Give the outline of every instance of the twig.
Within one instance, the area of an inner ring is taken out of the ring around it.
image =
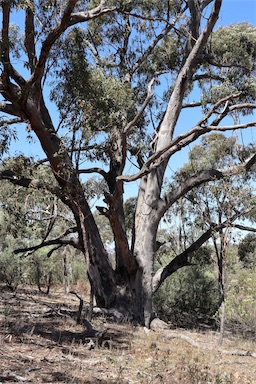
[[[75,291],[71,291],[68,293],[73,294],[80,300],[79,307],[77,315],[77,324],[81,324],[81,315],[83,307],[84,301],[82,297],[77,293]]]

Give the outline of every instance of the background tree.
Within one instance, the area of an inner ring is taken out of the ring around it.
[[[77,241],[73,235],[76,231],[74,219],[65,206],[60,200],[43,190],[31,189],[29,195],[24,188],[14,186],[7,181],[9,180],[2,180],[0,187],[1,236],[1,256],[0,261],[2,273],[2,280],[7,282],[12,285],[16,285],[21,282],[36,284],[41,292],[45,283],[50,288],[50,283],[62,282],[62,277],[61,272],[64,261],[64,253],[58,252],[60,246],[75,245]],[[36,162],[32,159],[20,155],[16,157],[5,157],[0,166],[0,169],[11,168],[12,172],[1,172],[4,177],[17,177],[21,174],[30,176],[33,168],[34,181],[42,179],[46,182],[54,184],[54,180],[52,176],[48,171],[48,167]],[[72,283],[74,277],[72,273],[70,275],[70,283]],[[72,253],[69,249],[70,259]],[[68,238],[62,239],[67,234]],[[20,250],[19,254],[16,250]]]
[[[238,256],[245,268],[255,268],[256,262],[256,257],[255,253],[256,245],[256,234],[254,233],[248,233],[239,244],[238,249]]]
[[[222,132],[256,126],[247,116],[255,107],[255,28],[246,24],[213,31],[220,12],[221,0],[209,1],[168,1],[151,3],[131,1],[90,1],[85,5],[75,0],[65,2],[34,1],[27,3],[6,1],[2,2],[1,83],[0,90],[3,98],[0,105],[3,117],[14,116],[14,120],[3,120],[3,124],[23,122],[39,142],[45,154],[55,181],[50,183],[43,179],[34,179],[34,175],[10,175],[10,169],[2,170],[1,178],[31,190],[44,188],[59,198],[73,214],[78,235],[77,241],[73,240],[73,244],[84,253],[90,282],[93,286],[98,305],[108,307],[113,306],[132,313],[132,317],[149,326],[153,313],[152,296],[165,279],[177,269],[188,264],[188,255],[204,243],[211,229],[169,264],[154,272],[157,230],[161,219],[171,206],[195,187],[237,172],[237,168],[250,169],[256,158],[253,152],[236,167],[221,169],[204,169],[192,175],[164,195],[163,184],[168,162],[175,153],[187,147],[199,137],[213,131]],[[99,212],[107,217],[113,233],[116,261],[113,269],[85,194],[81,175],[97,172],[104,180],[104,206],[98,207]],[[125,228],[124,195],[125,182],[130,182],[140,180],[131,243]],[[202,116],[196,124],[180,134],[176,131],[178,119],[187,108],[201,107]],[[17,7],[24,16],[24,34],[20,35],[10,22],[10,18]],[[60,118],[56,125],[47,105],[47,86],[51,85],[51,96],[59,110]],[[244,115],[245,121],[226,126],[226,118],[235,115]],[[138,170],[133,174],[127,174],[129,158]],[[84,160],[93,162],[91,169],[83,168]],[[196,97],[195,102],[190,102],[189,96]],[[21,61],[25,62],[25,70],[20,67]],[[201,92],[201,98],[193,89]],[[16,57],[20,61],[16,66]]]
[[[221,316],[220,326],[221,342],[224,334],[225,310],[225,268],[228,248],[232,240],[232,234],[236,225],[238,220],[243,221],[254,209],[255,200],[254,195],[254,188],[250,183],[250,179],[248,174],[241,173],[235,177],[226,177],[219,181],[213,181],[206,186],[202,186],[189,193],[182,201],[184,214],[183,222],[184,221],[183,229],[185,240],[188,235],[188,229],[193,226],[193,230],[208,230],[212,225],[216,225],[217,230],[212,232],[211,238],[217,259],[219,288],[220,292]],[[231,167],[238,163],[241,153],[248,151],[248,147],[242,147],[238,145],[236,136],[227,138],[222,134],[218,133],[214,133],[206,137],[202,138],[201,143],[193,148],[189,155],[189,162],[178,173],[178,183],[183,178],[190,174],[192,170],[197,171],[206,168],[218,168]]]

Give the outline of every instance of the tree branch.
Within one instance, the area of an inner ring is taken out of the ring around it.
[[[117,10],[117,7],[115,6],[108,8],[105,6],[106,2],[106,0],[101,0],[99,6],[98,6],[91,10],[82,12],[72,13],[69,25],[71,26],[80,22],[83,22],[91,20],[99,17],[108,13],[109,13],[113,12]]]
[[[20,187],[30,188],[38,190],[46,190],[50,192],[60,198],[62,197],[62,193],[60,188],[56,186],[51,185],[42,181],[38,179],[33,179],[15,175],[15,173],[11,170],[5,170],[1,172],[0,173],[0,180],[7,180],[12,183],[12,184],[22,186]]]
[[[190,102],[192,103],[188,103],[182,104],[182,108],[186,108],[197,107],[202,106],[202,103],[200,102]]]
[[[54,198],[52,209],[51,216],[47,227],[46,232],[44,236],[42,241],[44,242],[47,238],[51,232],[53,228],[53,227],[58,215],[58,211],[57,198],[55,195]]]
[[[117,179],[128,182],[134,181],[150,173],[154,169],[158,167],[160,163],[168,159],[172,155],[179,151],[183,148],[187,146],[201,136],[208,132],[214,131],[219,132],[230,131],[228,130],[244,129],[250,127],[256,126],[256,121],[247,123],[234,125],[230,126],[215,126],[216,118],[213,122],[213,125],[204,126],[198,125],[193,128],[185,133],[180,135],[176,138],[168,145],[159,150],[152,155],[148,159],[144,164],[139,172],[133,175],[120,175]],[[224,111],[218,115],[218,121],[223,118],[226,111]],[[199,122],[199,124],[206,121],[206,117]],[[210,115],[214,112],[210,111],[207,115]],[[255,108],[253,104],[251,104],[251,108]],[[238,109],[238,107],[235,108]]]
[[[223,173],[217,170],[203,170],[188,178],[187,180],[172,191],[165,195],[165,197],[161,200],[159,204],[161,208],[161,212],[165,212],[170,206],[183,196],[189,191],[198,186],[208,181],[212,181],[223,178],[224,177]]]
[[[202,124],[207,124],[207,122],[211,116],[215,113],[219,107],[225,103],[225,106],[227,102],[233,99],[239,98],[239,97],[243,95],[243,92],[237,92],[239,93],[232,94],[225,97],[219,100],[214,105],[210,110],[197,124],[199,126],[204,125]]]
[[[79,244],[79,240],[76,238],[63,239],[63,237],[67,236],[78,231],[77,227],[71,227],[66,230],[58,237],[57,238],[46,241],[45,240],[45,239],[38,245],[33,246],[29,247],[16,249],[14,252],[15,254],[25,252],[33,252],[37,250],[46,246],[54,245],[58,245],[52,249],[49,253],[49,255],[51,255],[53,251],[59,248],[64,245],[71,245],[80,250],[81,250],[81,245]]]
[[[142,116],[146,108],[152,97],[153,93],[152,94],[152,89],[155,79],[155,77],[153,77],[150,82],[149,82],[147,95],[140,109],[132,121],[128,123],[124,130],[124,133],[127,134],[137,123]]]
[[[108,173],[101,168],[97,167],[93,167],[91,168],[85,169],[81,169],[77,171],[79,175],[80,174],[97,173],[104,177],[104,179],[107,179],[108,174],[106,174]]]
[[[125,16],[125,25],[123,33],[124,34],[123,41],[123,45],[119,52],[120,52],[119,57],[120,57],[120,61],[119,65],[121,66],[125,66],[125,59],[128,49],[129,40],[131,35],[132,31],[129,18],[129,14],[128,16]]]
[[[175,257],[169,264],[161,268],[154,274],[152,283],[153,289],[154,294],[168,276],[170,276],[179,269],[188,266],[192,265],[188,260],[188,258],[192,253],[196,251],[208,240],[209,240],[213,233],[218,231],[227,226],[230,226],[232,222],[246,212],[242,212],[237,211],[232,217],[227,219],[221,224],[212,224],[208,230],[204,233],[192,244],[184,251]],[[251,210],[247,210],[246,213],[247,213]]]
[[[180,14],[178,14],[171,23],[167,24],[164,28],[148,47],[136,62],[133,66],[130,72],[130,76],[132,76],[145,61],[153,51],[154,49],[161,40],[173,29],[176,22],[180,17]],[[182,13],[181,11],[181,14],[184,14],[183,13],[187,7],[187,5],[186,5]]]
[[[77,0],[69,0],[67,4],[62,18],[59,25],[50,32],[47,37],[42,44],[41,50],[37,64],[33,73],[28,81],[28,86],[40,80],[44,73],[45,64],[48,57],[51,49],[53,45],[56,41],[61,35],[70,25],[70,20],[71,14],[76,5]]]
[[[218,130],[216,131],[227,131],[231,130],[244,129],[250,127],[256,126],[256,121],[252,121],[254,122],[250,122],[242,124],[237,124],[229,126],[221,126],[217,127],[217,129],[215,125],[210,125],[207,127],[207,131]]]
[[[247,231],[252,232],[256,232],[256,228],[252,227],[250,227],[238,224],[233,224],[230,226],[238,229]]]
[[[194,188],[206,182],[211,181],[222,179],[226,176],[230,176],[235,175],[244,171],[249,171],[252,166],[256,163],[256,153],[242,163],[226,169],[212,170],[203,170],[199,172],[187,179],[187,180],[172,191],[165,195],[165,197],[159,201],[158,211],[159,215],[163,215],[169,207],[188,192]]]
[[[215,0],[212,10],[207,23],[204,29],[200,34],[196,41],[192,44],[192,48],[188,52],[185,57],[184,64],[180,70],[171,95],[159,132],[159,137],[156,150],[161,151],[173,138],[174,131],[181,111],[183,99],[189,83],[196,69],[199,62],[199,58],[218,18],[222,0]],[[188,46],[187,44],[186,51]]]
[[[187,40],[187,45],[185,49],[189,51],[193,47],[199,36],[200,18],[200,12],[198,8],[198,4],[193,0],[187,0],[188,7],[190,12],[190,16],[189,27],[190,31],[189,36]]]
[[[180,71],[176,81],[163,119],[159,130],[156,151],[144,164],[139,172],[132,176],[122,175],[117,178],[117,180],[128,181],[134,181],[149,173],[154,169],[158,168],[157,177],[157,181],[159,184],[159,179],[162,177],[165,170],[165,165],[172,154],[176,152],[196,139],[196,136],[199,137],[201,127],[194,129],[188,139],[181,142],[182,135],[177,139],[173,140],[173,135],[182,106],[183,99],[189,83],[196,69],[199,62],[199,57],[209,37],[218,18],[222,0],[215,0],[212,9],[209,19],[204,29],[201,33],[187,56],[183,66]],[[159,167],[162,162],[163,166],[161,172]]]
[[[22,76],[15,70],[11,63],[10,58],[10,52],[9,29],[10,17],[11,1],[2,1],[1,3],[3,12],[2,27],[1,57],[1,61],[3,65],[4,70],[1,76],[1,78],[4,88],[9,85],[10,77],[14,79],[18,85],[25,85],[26,83]]]
[[[10,125],[18,123],[21,123],[22,121],[22,119],[18,118],[12,118],[14,119],[0,120],[0,127],[7,126],[5,125]]]
[[[130,16],[137,19],[148,21],[157,22],[161,22],[166,24],[167,25],[174,25],[174,22],[170,23],[169,19],[167,19],[160,17],[155,17],[147,15],[137,14],[139,13],[125,11],[119,8],[118,11],[118,12],[127,16]],[[187,9],[187,5],[182,12],[182,13]]]
[[[64,239],[56,238],[58,239],[54,239],[43,242],[38,245],[32,246],[31,247],[19,248],[15,250],[14,249],[14,254],[30,252],[31,251],[35,251],[44,247],[54,245],[70,245],[77,249],[81,250],[82,249],[77,238]]]
[[[152,284],[154,294],[168,276],[170,276],[179,269],[186,266],[190,266],[191,264],[188,260],[189,255],[199,249],[206,241],[210,239],[212,233],[223,226],[212,225],[210,229],[209,229],[203,234],[188,248],[180,254],[175,257],[169,264],[161,268],[154,274]]]
[[[203,73],[205,74],[201,74],[195,75],[193,76],[192,81],[198,81],[206,79],[217,80],[222,81],[222,82],[226,79],[222,77],[211,73]]]
[[[201,10],[205,9],[207,5],[208,6],[213,0],[204,0],[203,2],[202,0],[201,9]]]
[[[217,67],[218,68],[231,68],[233,67],[242,69],[246,71],[250,70],[249,69],[243,65],[242,65],[235,63],[222,63],[215,61],[215,59],[210,55],[205,55],[204,57],[204,61],[208,63],[213,66]]]
[[[243,104],[238,104],[230,106],[229,109],[230,112],[242,109],[256,109],[256,104],[250,103],[241,103]]]
[[[25,29],[25,40],[24,42],[28,57],[28,60],[31,71],[34,69],[36,63],[36,59],[35,40],[34,42],[35,37],[34,18],[34,13],[31,7],[31,3],[30,2],[26,8]]]

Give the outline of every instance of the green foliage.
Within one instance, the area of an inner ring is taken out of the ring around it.
[[[202,95],[202,100],[203,104],[208,102],[215,103],[221,98],[225,97],[233,93],[244,91],[240,99],[249,102],[255,101],[256,91],[255,64],[256,54],[256,33],[255,29],[252,25],[245,23],[240,23],[224,27],[220,27],[213,33],[208,47],[211,58],[217,65],[221,69],[219,70],[215,69],[215,74],[218,74],[223,79],[220,83],[213,82],[211,87],[206,90]],[[251,111],[245,109],[242,114],[251,113]]]
[[[135,107],[133,97],[133,93],[129,85],[119,80],[115,76],[107,75],[103,70],[88,64],[85,50],[86,44],[86,37],[82,29],[74,28],[68,35],[63,45],[63,58],[64,67],[57,73],[60,77],[60,82],[52,93],[52,97],[56,102],[64,117],[67,112],[72,108],[72,114],[74,108],[82,114],[81,119],[86,134],[87,129],[97,132],[107,132],[111,129],[120,127],[120,121],[130,118],[134,115]]]
[[[196,265],[179,270],[163,283],[157,292],[154,301],[156,310],[159,316],[167,321],[170,321],[174,324],[181,326],[196,327],[199,323],[212,322],[212,318],[219,306],[219,296],[217,279],[213,271],[211,264],[210,250],[206,248],[195,253],[193,259],[196,263]]]
[[[163,319],[179,326],[185,326],[194,327],[201,323],[208,322],[218,309],[219,303],[218,287],[216,282],[216,278],[210,271],[203,271],[198,267],[191,267],[190,269],[178,271],[167,281],[163,283],[156,295],[155,302],[155,307],[158,314]]]
[[[83,154],[87,159],[108,161],[109,154],[112,149],[112,136],[113,132],[123,130],[127,123],[134,118],[137,109],[135,101],[134,93],[129,84],[108,73],[103,69],[88,63],[85,49],[86,45],[86,37],[83,29],[75,28],[69,32],[62,48],[62,68],[55,70],[59,79],[54,88],[51,94],[51,98],[55,101],[60,111],[63,122],[63,126],[73,126],[76,133],[77,131],[77,142],[81,146],[90,146],[91,151]],[[138,123],[138,129],[142,135],[140,123]],[[70,139],[67,136],[66,141],[68,145]]]
[[[33,159],[25,156],[21,154],[15,157],[5,157],[1,163],[0,166],[0,170],[2,171],[7,170],[11,170],[14,174],[17,177],[22,176],[26,177],[27,176],[31,176],[31,168],[33,161]]]
[[[226,310],[226,320],[227,326],[236,331],[245,335],[256,334],[256,273],[253,271],[246,270],[242,270],[234,276],[231,283],[226,296],[225,306]]]
[[[81,106],[84,112],[85,126],[89,127],[97,132],[101,131],[106,132],[122,127],[122,121],[125,122],[133,117],[135,112],[131,88],[126,84],[122,83],[114,77],[108,76],[102,71],[95,71],[93,70],[90,75],[90,83],[91,87],[86,88],[86,94],[82,95],[83,97]],[[87,93],[89,93],[90,99],[87,99]]]
[[[88,278],[86,273],[85,262],[77,257],[72,263],[71,268],[72,268],[72,272],[69,276],[69,279],[72,284],[76,284],[80,281],[84,282],[88,281]]]
[[[62,281],[61,254],[55,251],[49,259],[48,254],[52,247],[40,249],[31,254],[23,253],[15,254],[14,251],[19,248],[24,248],[37,245],[47,236],[47,240],[59,236],[68,226],[73,225],[73,219],[68,213],[64,205],[45,190],[29,189],[29,194],[26,189],[13,185],[6,180],[2,180],[0,186],[0,252],[1,280],[10,285],[16,286],[20,282],[40,285],[45,276],[53,275],[52,282],[58,282]],[[21,155],[15,158],[5,158],[1,163],[0,168],[1,172],[15,178],[25,177],[37,179],[53,186],[56,182],[53,178],[52,174],[48,172],[48,166],[35,164],[33,159]],[[51,220],[53,225],[51,230],[48,234],[48,230]],[[53,223],[53,216],[56,215]],[[60,216],[57,212],[61,212]]]
[[[108,248],[109,253],[113,252],[114,245],[113,247],[114,242],[113,233],[109,225],[109,221],[108,218],[101,214],[96,211],[94,214],[94,217],[98,227],[104,244],[106,248],[107,250]]]
[[[103,191],[107,189],[107,186],[104,180],[100,179],[96,177],[90,177],[84,184],[84,191],[85,195],[88,200],[94,199],[94,198],[98,200],[103,195]]]
[[[18,25],[12,23],[10,24],[9,33],[9,45],[10,51],[15,59],[19,59],[21,57],[21,53],[20,49],[22,42],[20,31],[20,29]],[[0,43],[0,55],[2,55],[2,46]]]
[[[189,154],[189,159],[190,163],[185,166],[184,171],[188,167],[187,173],[193,171],[195,172],[206,169],[212,169],[219,168],[232,165],[237,158],[236,147],[236,137],[227,137],[220,133],[212,133],[208,135],[201,138],[200,144],[194,146]]]
[[[27,273],[27,281],[31,284],[37,285],[40,290],[47,287],[49,283],[49,285],[62,283],[62,274],[61,255],[59,252],[55,252],[48,258],[49,246],[35,252],[31,255],[27,257],[27,261],[26,261],[29,265],[29,269]]]
[[[181,56],[179,51],[180,47],[179,42],[175,35],[169,34],[159,43],[153,52],[145,63],[140,70],[141,73],[145,72],[145,73],[154,75],[158,71],[177,70],[180,64],[180,58]]]
[[[243,172],[234,176],[227,176],[220,180],[214,180],[208,183],[207,186],[202,185],[188,193],[185,199],[180,200],[174,207],[182,213],[183,225],[188,237],[191,231],[205,230],[209,228],[210,223],[222,223],[233,215],[238,209],[241,212],[254,208],[253,195],[253,188],[250,175],[245,176]],[[189,162],[184,165],[176,174],[176,179],[177,185],[184,182],[193,175],[202,170],[221,169],[239,164],[243,156],[247,157],[253,153],[254,149],[254,145],[243,146],[238,145],[235,137],[226,137],[220,133],[212,133],[202,138],[199,144],[194,146],[189,154]]]
[[[132,198],[127,199],[124,204],[125,220],[126,229],[130,234],[131,235],[134,223],[134,218],[137,200],[135,197],[130,197]]]
[[[14,255],[14,250],[17,245],[17,241],[13,237],[12,235],[8,234],[3,237],[3,232],[0,235],[1,246],[0,247],[0,281],[8,285],[11,289],[15,290],[19,284],[23,282],[23,277],[24,277],[23,273],[22,262],[19,255]]]
[[[8,182],[4,182],[2,187],[0,196],[1,200],[0,217],[0,222],[1,230],[0,228],[1,235],[4,239],[6,233],[10,234],[15,239],[19,238],[24,237],[25,233],[25,226],[27,225],[27,221],[23,211],[20,203],[24,200],[18,202],[18,194],[12,186],[9,187]],[[21,198],[20,194],[19,198]]]
[[[226,69],[226,74],[232,76],[229,80],[238,80],[233,75],[239,75],[244,68],[250,73],[254,68],[254,60],[256,57],[256,32],[254,26],[244,22],[242,23],[234,24],[227,27],[219,27],[212,35],[210,43],[211,52],[213,53],[218,61],[225,66],[234,66],[236,69],[231,70],[230,68]]]
[[[239,242],[238,249],[238,256],[242,263],[245,268],[255,268],[256,264],[256,234],[254,233],[248,233],[240,243]]]
[[[178,14],[182,1],[171,2],[167,0],[162,2],[156,1],[129,1],[118,1],[109,2],[107,6],[117,6],[121,12],[113,15],[104,15],[103,17],[92,20],[88,23],[91,38],[96,47],[102,51],[108,53],[106,63],[110,64],[118,64],[119,59],[131,68],[133,64],[142,52],[149,42],[155,38],[157,32],[165,26],[165,21],[170,20],[171,16]],[[127,52],[125,46],[128,35],[130,39],[130,43]],[[90,1],[90,8],[98,5],[97,1]],[[106,41],[110,43],[111,48],[106,49]],[[132,27],[135,33],[130,36],[130,28]],[[140,15],[143,17],[133,17],[133,15]],[[131,13],[128,19],[127,12]],[[151,69],[148,64],[148,68],[151,73]],[[121,65],[121,70],[125,68]]]

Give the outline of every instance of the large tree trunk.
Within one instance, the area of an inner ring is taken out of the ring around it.
[[[190,2],[191,20],[191,33],[193,39],[188,38],[186,49],[182,66],[174,86],[165,114],[155,138],[155,152],[164,154],[156,160],[152,165],[150,173],[142,178],[141,181],[135,219],[135,228],[134,255],[139,266],[137,287],[137,298],[141,297],[144,321],[146,326],[149,326],[151,317],[153,313],[152,304],[152,284],[155,244],[158,225],[163,211],[160,214],[161,196],[161,190],[167,163],[172,154],[166,150],[173,140],[174,130],[181,112],[183,99],[188,86],[197,67],[200,61],[200,55],[205,46],[215,24],[217,20],[221,4],[221,0],[215,0],[212,11],[205,28],[199,36],[199,26],[196,14],[192,15],[193,2]],[[196,17],[193,23],[194,16]],[[141,289],[141,294],[138,290]],[[139,285],[140,281],[141,287]]]
[[[152,174],[147,177],[144,177],[141,182],[140,189],[139,198],[137,202],[137,206],[135,218],[135,229],[134,254],[138,267],[135,289],[137,301],[137,307],[140,308],[142,320],[148,328],[153,315],[152,300],[152,283],[154,259],[154,255],[156,248],[156,237],[159,220],[154,192],[155,192],[155,185],[151,184],[152,178]],[[147,185],[151,185],[152,189],[147,189],[147,194],[145,193]]]
[[[60,198],[71,210],[76,221],[81,248],[85,255],[88,273],[91,281],[93,281],[95,294],[98,305],[108,308],[116,301],[116,288],[114,272],[109,262],[107,253],[102,242],[97,226],[89,206],[84,196],[84,192],[77,173],[73,166],[70,158],[59,138],[56,134],[47,109],[44,104],[43,99],[36,94],[36,99],[39,99],[40,109],[36,108],[38,104],[34,98],[28,98],[25,108],[25,112],[30,122],[31,127],[37,136],[46,154],[51,166],[54,175],[60,187]]]
[[[116,257],[116,271],[122,279],[124,279],[127,283],[129,280],[129,275],[133,273],[136,268],[136,264],[129,245],[125,225],[125,220],[123,195],[124,191],[122,182],[118,182],[116,178],[122,174],[126,163],[127,150],[126,145],[126,135],[123,131],[124,128],[120,130],[114,129],[111,133],[112,149],[110,155],[110,169],[107,175],[106,179],[109,189],[109,194],[106,194],[106,199],[109,206],[107,217],[108,216],[114,237]]]

